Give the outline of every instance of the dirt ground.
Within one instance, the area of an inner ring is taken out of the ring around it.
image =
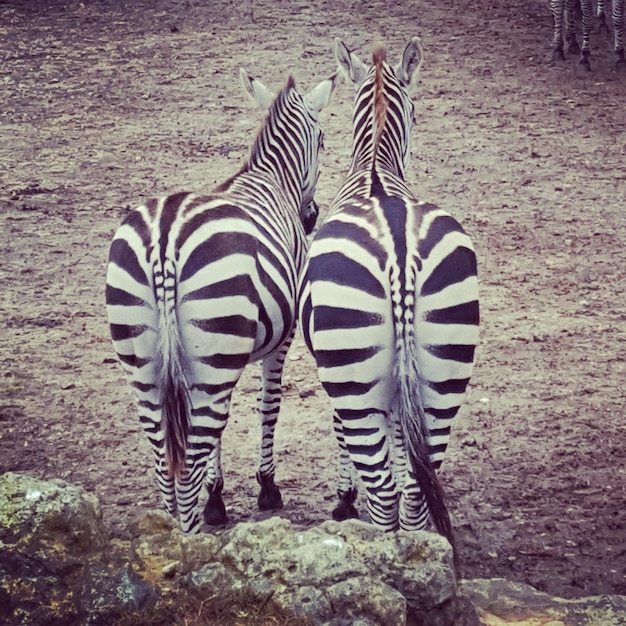
[[[396,2],[348,0],[212,0],[48,0],[0,0],[0,248],[0,471],[24,471],[42,478],[63,478],[87,488],[101,499],[106,523],[119,535],[142,510],[159,505],[149,450],[137,422],[130,394],[110,344],[104,309],[105,266],[111,237],[128,210],[155,194],[183,190],[207,191],[237,170],[260,123],[238,81],[240,65],[278,91],[291,71],[304,90],[335,71],[331,42],[336,35],[366,58],[375,42],[384,42],[394,62],[411,36],[422,36],[426,60],[414,91],[417,115],[410,180],[418,195],[447,209],[465,225],[477,248],[482,292],[482,343],[468,399],[457,420],[442,475],[458,537],[464,578],[506,577],[564,597],[626,592],[626,451],[625,447],[626,249],[626,74],[615,74],[608,38],[595,34],[591,74],[581,71],[575,59],[553,66],[548,63],[551,23],[546,0],[452,0]],[[305,527],[327,519],[334,505],[336,461],[329,406],[299,335],[289,357],[276,449],[286,517]],[[254,471],[260,431],[254,411],[259,367],[251,366],[241,381],[224,441],[225,499],[232,522],[258,519]],[[349,164],[352,88],[342,82],[321,118],[326,134],[318,201],[327,208]]]

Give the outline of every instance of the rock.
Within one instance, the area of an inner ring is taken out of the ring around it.
[[[76,598],[76,604],[79,615],[83,616],[84,623],[97,625],[108,626],[117,616],[129,613],[140,613],[155,604],[159,596],[159,592],[136,573],[129,563],[124,567],[111,566],[102,562],[97,561],[91,564],[85,570],[82,584]]]
[[[364,625],[406,624],[406,613],[418,615],[421,624],[456,624],[457,608],[456,586],[450,544],[438,535],[425,532],[408,532],[386,533],[369,524],[355,520],[339,522],[330,521],[304,532],[293,529],[287,520],[275,517],[255,524],[241,523],[228,533],[228,541],[216,556],[233,578],[247,589],[262,582],[272,593],[272,599],[282,610],[315,623],[352,624],[357,620]]]
[[[38,626],[45,624],[111,624],[111,617],[130,610],[142,610],[157,600],[158,592],[134,573],[128,558],[130,544],[108,539],[102,524],[101,510],[97,499],[83,490],[61,480],[42,481],[23,474],[9,473],[0,476],[0,614],[7,625]]]
[[[501,579],[461,581],[460,590],[479,610],[481,622],[484,626],[504,626],[511,624],[517,626],[626,626],[626,597],[618,596],[607,596],[570,600],[552,597],[536,590],[530,586]]]
[[[184,575],[203,566],[211,561],[216,553],[221,547],[221,543],[217,536],[209,534],[199,534],[187,536],[182,533],[172,518],[162,511],[147,511],[135,524],[133,529],[134,539],[132,543],[136,560],[141,564],[144,577],[154,583],[161,582],[165,579],[171,579],[177,575]]]
[[[100,508],[96,499],[81,489],[59,480],[42,481],[20,474],[0,475],[0,623],[14,626],[71,625],[107,626],[114,623],[149,623],[158,616],[159,623],[174,623],[179,615],[193,615],[197,623],[247,623],[240,615],[256,615],[254,623],[288,623],[293,619],[315,626],[513,626],[626,626],[626,597],[607,597],[567,600],[550,597],[527,586],[500,580],[455,581],[450,544],[438,535],[426,532],[385,533],[361,521],[328,522],[304,531],[293,527],[289,521],[276,517],[257,523],[243,523],[228,531],[184,536],[170,517],[160,512],[148,512],[131,528],[132,542],[109,538],[101,524]],[[268,617],[267,622],[257,619],[260,612]]]
[[[26,550],[28,554],[45,554],[49,561],[52,555],[60,568],[66,560],[90,553],[102,546],[104,539],[101,510],[97,499],[83,490],[61,480],[42,481],[23,474],[9,472],[0,476],[0,541]]]

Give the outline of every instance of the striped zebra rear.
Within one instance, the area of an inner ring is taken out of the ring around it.
[[[312,244],[301,288],[300,308],[301,324],[305,339],[315,357],[321,380],[335,408],[334,424],[340,448],[341,464],[338,491],[340,503],[332,515],[337,519],[355,516],[356,488],[353,475],[354,468],[366,490],[368,511],[372,522],[388,530],[424,528],[431,517],[438,531],[453,542],[452,529],[444,498],[435,471],[442,462],[449,438],[451,424],[462,402],[473,366],[479,318],[475,254],[470,240],[456,220],[438,207],[418,201],[405,184],[414,109],[406,91],[423,58],[417,37],[408,44],[401,61],[394,69],[386,62],[384,49],[374,53],[374,65],[368,68],[337,39],[335,51],[339,66],[358,87],[353,124],[354,142],[351,169]]]
[[[243,85],[259,106],[269,106],[268,116],[253,146],[249,160],[238,173],[207,195],[183,192],[150,201],[130,213],[117,232],[110,249],[106,291],[107,311],[114,347],[127,374],[138,405],[139,417],[154,452],[157,478],[167,512],[177,518],[184,533],[197,532],[201,523],[197,502],[205,481],[209,496],[203,517],[211,526],[227,521],[222,495],[223,481],[220,460],[220,437],[228,419],[232,392],[248,362],[263,360],[263,385],[259,408],[262,424],[261,458],[257,477],[261,485],[259,506],[265,510],[283,506],[280,493],[274,482],[273,437],[280,400],[282,367],[294,332],[296,291],[307,248],[306,234],[313,228],[318,210],[313,198],[318,176],[318,154],[323,137],[316,116],[326,104],[334,87],[334,78],[324,81],[304,97],[297,92],[292,77],[276,99],[259,81],[240,71]]]

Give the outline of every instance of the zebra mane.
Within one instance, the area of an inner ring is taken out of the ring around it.
[[[259,150],[262,139],[268,128],[273,125],[274,121],[282,109],[286,106],[290,92],[295,89],[296,84],[293,75],[289,75],[287,82],[284,88],[279,92],[270,106],[264,121],[261,126],[254,141],[252,148],[251,156],[248,162],[248,166],[252,158]]]
[[[214,193],[226,192],[237,178],[241,175],[249,171],[252,159],[260,150],[260,146],[265,131],[282,107],[284,107],[289,93],[296,85],[294,77],[290,75],[285,86],[274,99],[268,110],[267,114],[257,133],[252,145],[250,156],[242,165],[238,172],[233,175],[213,189]]]
[[[374,108],[373,117],[375,128],[374,149],[376,154],[385,125],[387,117],[388,105],[388,101],[384,91],[384,67],[383,65],[386,60],[386,50],[382,47],[377,47],[373,53],[373,63],[375,67],[374,88]]]

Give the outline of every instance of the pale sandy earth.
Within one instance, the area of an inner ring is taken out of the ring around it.
[[[128,210],[153,195],[185,189],[207,191],[238,169],[261,119],[250,107],[237,79],[240,65],[278,90],[291,71],[304,89],[333,73],[332,39],[338,35],[365,57],[375,42],[384,41],[394,61],[412,35],[421,35],[427,60],[414,91],[418,121],[410,182],[420,197],[445,207],[463,223],[477,245],[482,293],[482,344],[468,399],[458,419],[442,476],[458,536],[464,577],[506,577],[564,597],[626,592],[625,346],[626,75],[615,75],[607,38],[595,35],[592,74],[583,72],[573,59],[553,68],[549,63],[550,18],[544,0],[456,0],[383,2],[308,0],[213,2],[173,0],[0,1],[0,286],[0,471],[26,471],[43,478],[61,477],[83,486],[101,499],[106,523],[120,535],[139,512],[160,503],[151,472],[152,459],[138,425],[128,389],[113,354],[104,313],[104,276],[110,238]],[[334,505],[336,459],[329,406],[299,335],[285,374],[285,396],[277,438],[278,478],[287,505],[281,514],[306,527],[328,518]],[[224,445],[227,508],[233,522],[257,519],[255,469],[259,430],[254,410],[258,368],[250,367],[239,387]],[[352,90],[342,83],[321,119],[327,135],[318,199],[327,208],[349,163]]]

